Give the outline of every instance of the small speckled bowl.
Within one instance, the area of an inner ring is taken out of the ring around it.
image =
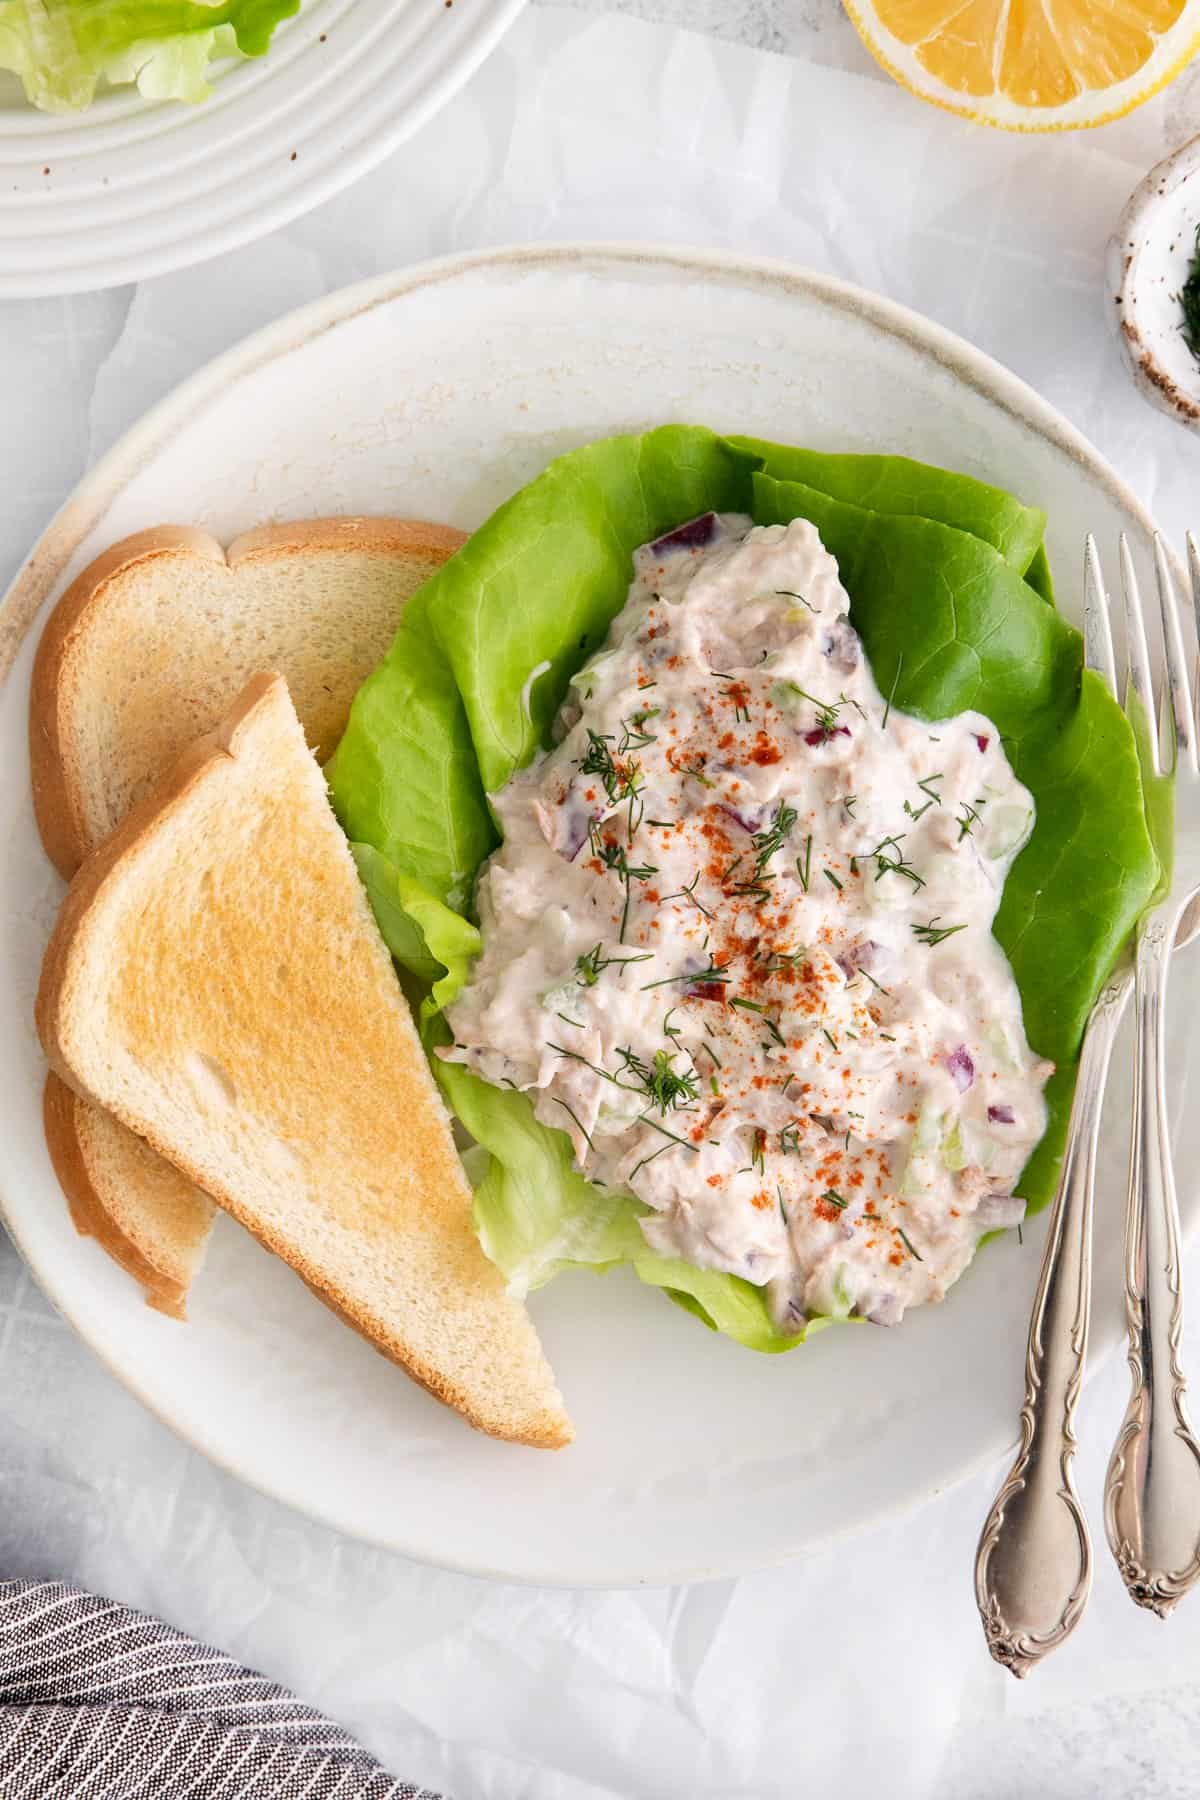
[[[1196,252],[1200,213],[1200,139],[1194,138],[1152,170],[1132,195],[1107,246],[1107,273],[1110,296],[1109,312],[1136,383],[1147,399],[1189,427],[1200,430],[1200,364],[1188,348],[1182,333],[1183,314],[1179,297]]]

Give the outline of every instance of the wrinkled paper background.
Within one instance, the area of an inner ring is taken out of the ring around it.
[[[0,1574],[71,1578],[158,1613],[284,1681],[348,1725],[395,1770],[467,1800],[706,1796],[771,1800],[809,1791],[983,1800],[1006,1796],[1194,1796],[1200,1789],[1200,1598],[1166,1627],[1130,1606],[1101,1544],[1092,1606],[1072,1645],[1020,1688],[984,1654],[970,1583],[973,1544],[1000,1469],[905,1520],[774,1573],[687,1590],[600,1594],[510,1588],[425,1569],[359,1546],[258,1497],[178,1442],[111,1379],[43,1300],[0,1235]],[[633,8],[805,54],[802,61],[639,20],[544,8],[530,11],[464,93],[376,173],[288,230],[202,268],[107,294],[0,305],[0,580],[6,581],[85,467],[152,403],[208,358],[279,314],[345,283],[435,254],[520,240],[614,237],[734,247],[832,271],[922,310],[1016,369],[1097,443],[1173,535],[1200,521],[1200,441],[1146,407],[1128,382],[1104,316],[1102,248],[1129,191],[1153,161],[1200,127],[1200,82],[1187,78],[1128,122],[1078,137],[1020,139],[975,128],[917,104],[874,71],[831,2],[626,0]],[[1089,1387],[1081,1407],[1081,1486],[1098,1532],[1103,1460],[1125,1397],[1119,1357]],[[1200,1256],[1193,1255],[1190,1366],[1200,1376]]]

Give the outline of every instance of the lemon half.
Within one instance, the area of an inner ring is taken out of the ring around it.
[[[886,71],[918,97],[979,122],[1010,130],[1045,131],[1092,127],[1125,115],[1163,88],[1200,50],[1200,0],[846,0],[846,7],[865,44]]]

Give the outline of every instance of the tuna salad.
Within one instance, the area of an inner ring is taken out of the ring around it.
[[[778,1325],[798,1332],[810,1317],[849,1312],[894,1325],[908,1307],[943,1297],[987,1231],[1019,1222],[1025,1205],[1012,1191],[1047,1122],[1042,1090],[1052,1067],[1029,1049],[1014,975],[991,930],[1008,870],[1034,824],[1033,799],[1014,776],[995,727],[977,712],[929,724],[898,710],[877,688],[852,625],[837,566],[808,521],[754,528],[745,517],[706,515],[638,552],[631,591],[602,648],[575,674],[554,744],[490,798],[504,841],[481,871],[477,895],[483,950],[447,1017],[455,1042],[441,1053],[495,1084],[528,1092],[540,1121],[569,1133],[579,1167],[596,1185],[633,1194],[648,1210],[640,1226],[652,1248],[765,1287]]]

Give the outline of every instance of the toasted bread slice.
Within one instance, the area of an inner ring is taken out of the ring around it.
[[[59,1075],[146,1139],[296,1270],[336,1311],[436,1395],[492,1435],[548,1447],[568,1442],[571,1429],[530,1321],[477,1241],[470,1197],[451,1130],[388,954],[281,677],[255,677],[220,728],[194,746],[76,875],[47,950],[37,1004],[37,1029]]]
[[[148,1305],[171,1316],[184,1318],[188,1287],[203,1258],[216,1209],[207,1196],[124,1125],[76,1093],[51,1072],[45,1085],[43,1109],[46,1144],[78,1232],[95,1237],[103,1249],[143,1287]]]
[[[310,743],[324,760],[340,737],[354,692],[391,643],[403,603],[465,540],[449,527],[385,518],[343,518],[266,527],[237,539],[228,552],[208,533],[166,526],[123,540],[90,565],[71,586],[49,619],[37,654],[31,696],[30,737],[35,808],[46,851],[68,879],[189,742],[217,723],[251,676],[266,667],[284,672]],[[207,1244],[214,1212],[211,1201],[118,1124],[67,1091],[50,1075],[44,1106],[48,1147],[77,1228],[91,1235],[143,1285],[150,1305],[180,1317]]]

